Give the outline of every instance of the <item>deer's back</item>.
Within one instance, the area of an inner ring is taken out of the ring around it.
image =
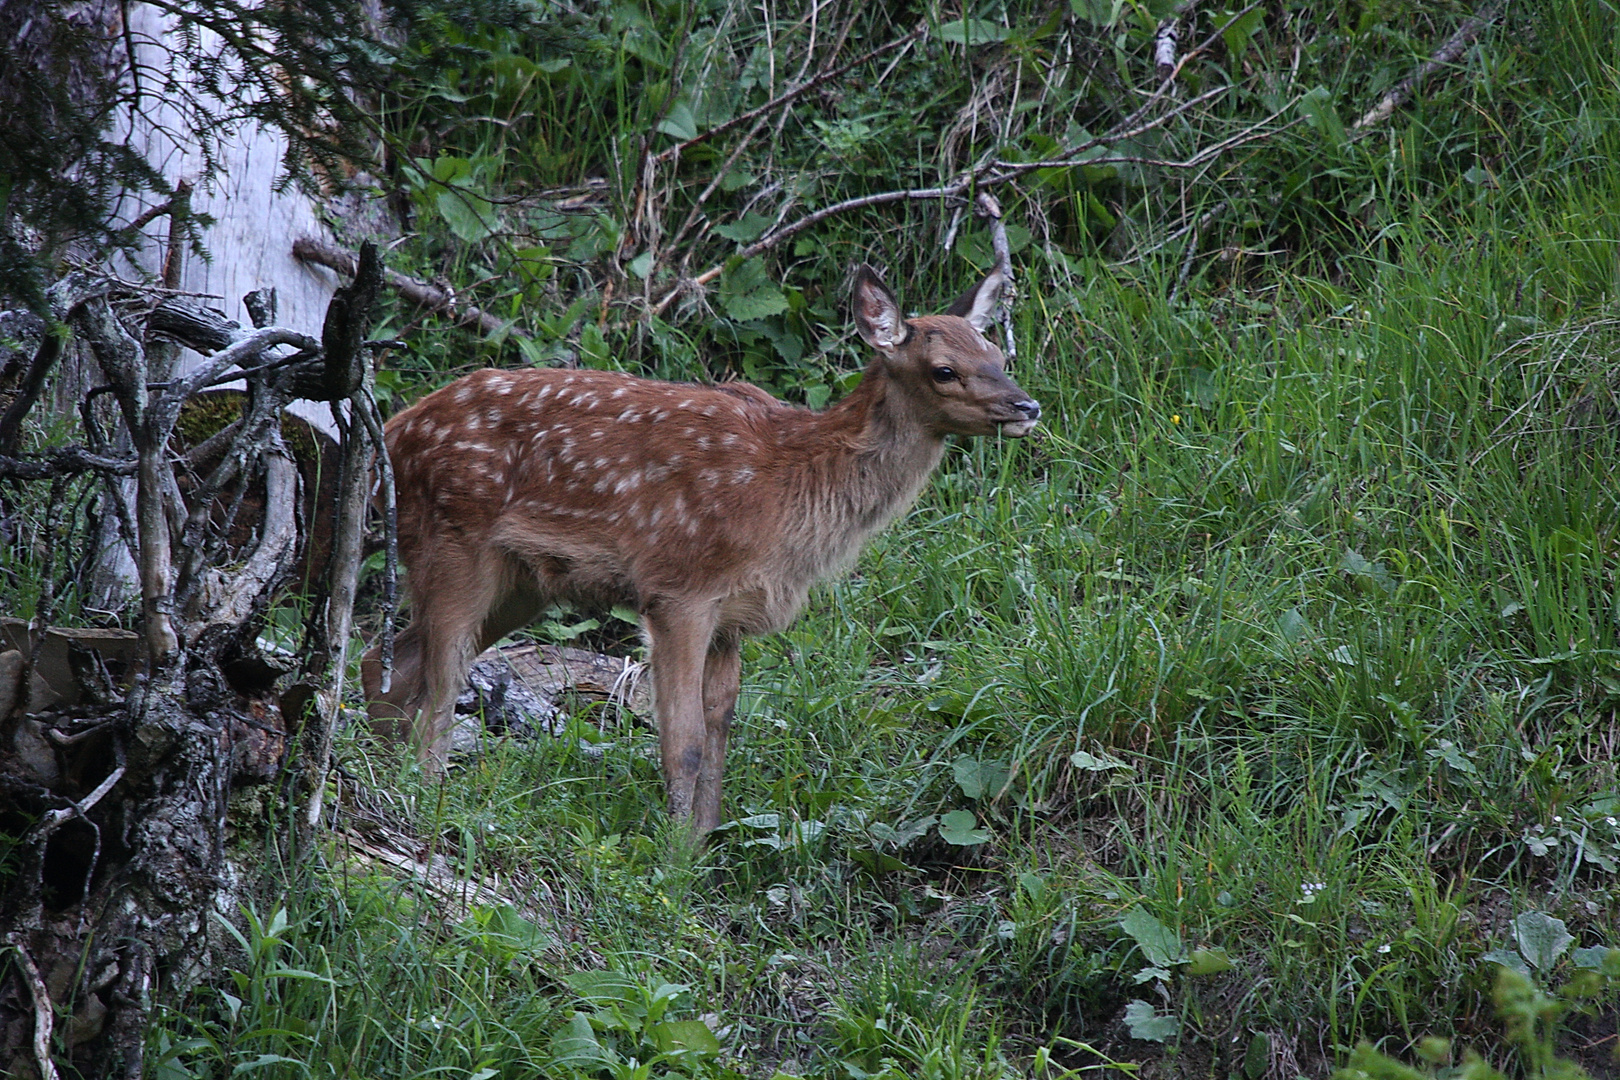
[[[502,549],[523,560],[548,591],[636,604],[658,593],[711,589],[718,598],[759,586],[767,563],[777,558],[796,480],[815,465],[791,444],[816,414],[780,403],[752,386],[709,387],[656,381],[597,371],[484,370],[444,387],[393,418],[386,429],[398,487],[401,548],[407,565],[422,561],[428,545]],[[757,604],[775,608],[776,602],[761,595]]]

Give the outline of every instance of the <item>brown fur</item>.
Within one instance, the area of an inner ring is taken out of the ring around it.
[[[1003,355],[981,335],[1002,282],[993,274],[944,315],[903,321],[894,298],[865,267],[856,282],[856,325],[878,353],[849,397],[822,413],[785,405],[746,383],[707,388],[586,370],[481,371],[431,394],[388,422],[387,439],[397,479],[401,557],[408,568],[413,619],[400,637],[393,688],[382,696],[375,648],[363,668],[374,715],[392,731],[409,727],[426,765],[445,761],[454,703],[475,655],[561,599],[599,606],[622,604],[639,611],[647,638],[670,813],[705,833],[720,821],[720,774],[739,681],[738,641],[742,635],[772,633],[791,624],[813,583],[846,569],[867,539],[910,505],[939,461],[947,434],[1028,433],[1040,408],[1005,375]]]

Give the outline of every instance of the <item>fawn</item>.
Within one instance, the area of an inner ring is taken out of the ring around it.
[[[377,647],[362,668],[373,717],[392,735],[410,731],[425,767],[439,769],[447,758],[454,705],[476,654],[561,600],[592,606],[626,605],[639,613],[648,648],[668,810],[702,836],[720,824],[722,767],[740,679],[739,637],[779,632],[794,620],[812,584],[849,568],[868,539],[912,503],[941,458],[947,435],[1028,435],[1041,408],[1006,375],[1003,353],[980,333],[991,322],[1005,279],[994,271],[941,315],[907,320],[875,272],[863,265],[854,282],[854,319],[861,338],[877,352],[854,391],[823,413],[791,406],[746,383],[699,386],[589,370],[483,370],[434,392],[388,421],[385,435],[396,475],[400,552],[407,569],[413,619],[399,637],[393,688],[381,695]]]

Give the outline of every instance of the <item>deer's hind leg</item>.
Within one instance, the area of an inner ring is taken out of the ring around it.
[[[735,707],[740,687],[740,647],[735,632],[721,631],[712,642],[706,658],[703,677],[703,699],[705,738],[702,762],[699,769],[694,798],[694,829],[701,835],[711,832],[720,825],[722,804],[722,781],[728,736],[735,716]]]
[[[411,574],[412,622],[399,637],[395,691],[373,701],[374,727],[391,723],[396,730],[408,726],[419,760],[428,771],[440,771],[448,761],[455,703],[466,683],[468,669],[479,651],[536,616],[542,607],[530,577],[517,561],[497,549],[475,552],[442,552],[429,568]],[[367,678],[368,694],[372,691],[372,677]]]

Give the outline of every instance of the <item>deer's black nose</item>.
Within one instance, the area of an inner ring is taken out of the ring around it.
[[[1038,402],[1032,399],[1028,399],[1012,403],[1012,407],[1023,413],[1030,420],[1034,420],[1038,419],[1041,413],[1041,408]]]

